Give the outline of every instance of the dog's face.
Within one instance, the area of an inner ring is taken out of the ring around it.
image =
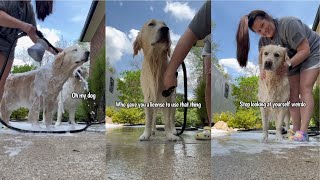
[[[170,48],[171,44],[170,37],[169,29],[166,24],[162,21],[154,20],[156,19],[151,19],[143,25],[142,29],[139,33],[134,43],[134,55],[138,54],[139,49],[143,49],[144,53],[149,51],[151,49],[155,48],[160,51],[165,50],[163,51],[167,51],[168,55],[170,55]]]
[[[63,67],[64,68],[73,69],[83,64],[83,63],[88,61],[90,52],[83,48],[84,47],[76,46],[73,46],[66,48],[61,52],[57,55],[54,63],[57,69],[58,67],[59,69]]]
[[[73,77],[79,80],[81,79],[80,76],[82,76],[85,80],[88,76],[88,73],[87,68],[83,67],[85,66],[81,66],[77,68],[76,68],[73,73]]]
[[[274,45],[267,45],[269,46],[265,46],[260,49],[259,58],[259,64],[261,64],[263,69],[269,71],[277,71],[275,70],[283,64],[283,62],[284,62],[289,59],[288,54],[287,56],[286,48]]]

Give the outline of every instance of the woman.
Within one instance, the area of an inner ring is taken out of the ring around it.
[[[7,58],[9,58],[0,81],[0,100],[1,100],[4,88],[5,82],[10,72],[13,63],[14,55],[14,51],[16,44],[15,40],[17,36],[20,32],[26,32],[30,39],[36,44],[38,37],[36,34],[36,22],[35,17],[31,3],[31,1],[0,1],[0,70],[4,65]],[[37,10],[37,17],[42,20],[44,20],[46,16],[50,14],[52,10],[52,1],[36,1]],[[56,54],[51,48],[48,49],[51,53]],[[13,48],[10,50],[11,46]]]
[[[205,71],[205,80],[206,84],[205,91],[205,100],[208,119],[208,126],[204,126],[204,131],[196,134],[196,139],[201,140],[211,140],[211,1],[206,1],[197,13],[193,18],[185,32],[179,40],[173,53],[171,59],[164,75],[164,86],[166,90],[173,86],[176,87],[177,85],[176,71],[183,61],[187,55],[194,44],[200,39],[204,39],[205,44],[203,50],[202,55],[204,59]]]
[[[308,26],[304,24],[298,19],[294,17],[286,17],[275,19],[262,10],[256,10],[241,18],[238,29],[236,38],[237,42],[237,58],[241,67],[245,67],[248,61],[249,43],[249,38],[248,27],[254,32],[259,34],[261,37],[259,41],[259,48],[271,44],[281,45],[287,48],[290,60],[284,63],[281,69],[278,73],[280,75],[288,75],[290,87],[290,101],[293,103],[302,101],[306,103],[306,107],[302,107],[298,108],[290,107],[290,112],[292,120],[294,135],[289,138],[295,141],[308,141],[307,131],[313,110],[314,104],[312,89],[319,74],[320,60],[320,36],[311,30]],[[260,75],[262,79],[264,79],[265,73],[260,67]]]

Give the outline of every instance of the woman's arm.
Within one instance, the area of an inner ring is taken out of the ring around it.
[[[22,31],[27,33],[30,38],[34,43],[36,42],[38,38],[36,34],[36,28],[32,25],[28,23],[26,23],[9,15],[5,12],[1,10],[0,11],[0,26],[11,28],[16,28],[21,30]]]
[[[297,49],[297,53],[289,60],[292,66],[293,67],[294,67],[299,64],[303,62],[306,58],[307,59],[310,54],[310,48],[309,43],[307,38],[306,38],[298,45]]]

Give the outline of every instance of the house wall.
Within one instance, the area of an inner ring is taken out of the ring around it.
[[[104,16],[99,25],[98,28],[94,34],[94,35],[91,41],[90,54],[90,72],[92,72],[91,70],[94,66],[95,62],[95,58],[98,56],[101,51],[101,50],[105,43],[105,16]]]
[[[211,94],[212,94],[211,100],[212,106],[212,113],[219,113],[229,111],[233,113],[237,112],[236,111],[236,107],[233,103],[233,98],[231,94],[232,90],[232,88],[231,84],[216,67],[215,65],[212,65],[212,76],[211,80],[212,90]],[[229,90],[226,99],[225,94],[226,83],[228,87],[229,85]]]

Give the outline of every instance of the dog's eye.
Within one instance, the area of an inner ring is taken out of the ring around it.
[[[274,54],[275,57],[279,57],[279,54],[277,53]]]
[[[74,52],[75,52],[78,50],[76,49],[71,50]]]
[[[156,25],[152,22],[147,25],[149,26],[154,26]]]
[[[268,55],[268,52],[264,52],[264,55]]]

